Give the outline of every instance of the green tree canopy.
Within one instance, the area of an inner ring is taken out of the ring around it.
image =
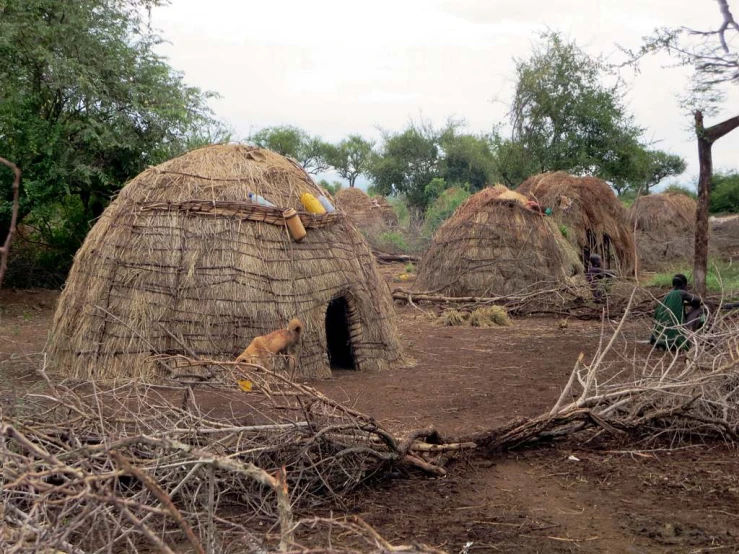
[[[362,175],[368,174],[373,158],[373,150],[374,142],[364,139],[361,135],[350,135],[335,146],[329,149],[328,161],[332,167],[336,169],[340,176],[348,181],[350,187],[354,187],[358,177]]]
[[[295,159],[308,173],[317,174],[326,171],[330,166],[328,159],[333,151],[332,146],[317,137],[311,136],[303,130],[297,127],[289,125],[282,125],[263,128],[249,137],[249,141],[258,146],[272,150],[282,155]]]
[[[681,173],[686,166],[679,157],[662,152],[649,150],[642,142],[643,131],[624,107],[624,92],[618,79],[608,86],[608,71],[601,59],[589,56],[573,41],[566,41],[559,33],[549,32],[544,35],[530,58],[516,61],[516,86],[510,115],[512,131],[510,140],[496,138],[496,171],[509,186],[515,186],[531,174],[547,171],[564,170],[577,174],[591,174],[611,182],[620,193],[630,187],[650,188],[667,176]]]
[[[728,172],[715,172],[712,177],[710,203],[710,211],[713,213],[739,213],[739,172],[734,171]]]
[[[411,122],[406,129],[398,133],[384,132],[380,149],[369,170],[374,190],[383,195],[404,194],[411,207],[426,208],[445,188],[459,186],[474,192],[489,184],[495,172],[495,159],[492,149],[492,143],[488,137],[461,133],[462,123],[450,120],[443,128],[435,128],[428,121]]]
[[[182,77],[154,52],[161,39],[150,30],[141,10],[164,3],[159,0],[0,0],[0,150],[23,169],[20,220],[32,219],[46,241],[53,242],[60,232],[65,240],[61,263],[68,263],[87,230],[89,221],[100,214],[111,197],[131,176],[202,141],[202,130],[223,137],[223,130],[213,119],[206,102],[212,95],[185,84]],[[4,188],[0,196],[0,235],[7,226],[8,193]]]

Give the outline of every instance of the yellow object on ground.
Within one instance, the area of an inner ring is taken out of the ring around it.
[[[238,384],[241,390],[245,392],[251,392],[252,390],[252,384],[250,381],[246,380],[240,380],[239,379]]]
[[[305,208],[309,213],[320,214],[325,214],[326,212],[325,208],[321,204],[319,200],[311,194],[306,192],[300,196],[300,200]]]

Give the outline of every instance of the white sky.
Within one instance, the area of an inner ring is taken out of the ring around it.
[[[497,123],[504,122],[513,86],[514,58],[528,58],[538,30],[561,30],[592,54],[617,55],[616,43],[635,49],[656,26],[687,26],[703,29],[716,27],[720,18],[715,0],[456,0],[208,0],[173,0],[170,6],[154,10],[153,24],[169,42],[160,48],[175,68],[184,71],[187,83],[218,92],[223,98],[212,103],[216,113],[242,137],[261,127],[289,123],[333,142],[352,132],[378,138],[377,127],[398,130],[420,114],[440,125],[450,116],[464,118],[470,131],[488,131]],[[689,168],[679,181],[691,183],[698,172],[696,144],[688,128],[691,120],[679,109],[677,98],[684,90],[688,70],[663,67],[670,61],[653,59],[644,64],[640,76],[630,75],[629,107],[652,140],[660,141],[657,147],[685,157]],[[739,131],[720,139],[713,148],[715,168],[738,168]],[[733,114],[739,95],[732,93],[719,117],[705,121],[709,125]]]

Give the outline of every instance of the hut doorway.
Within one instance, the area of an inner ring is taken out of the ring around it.
[[[348,314],[349,310],[349,306],[346,298],[342,296],[332,300],[329,304],[326,313],[326,317],[325,324],[326,328],[327,352],[331,369],[348,369],[352,370],[356,369],[356,364],[351,339]]]

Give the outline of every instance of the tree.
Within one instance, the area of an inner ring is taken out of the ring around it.
[[[303,130],[294,126],[284,125],[263,128],[249,137],[249,141],[258,146],[272,150],[280,154],[295,159],[309,174],[317,174],[328,170],[330,166],[328,159],[331,155],[331,146],[317,137],[312,137]]]
[[[623,86],[610,73],[609,69],[600,58],[592,58],[573,42],[565,41],[559,33],[548,32],[542,35],[542,43],[537,46],[529,60],[516,60],[516,88],[510,113],[512,132],[510,139],[503,139],[496,130],[492,138],[495,148],[495,171],[508,186],[516,186],[532,174],[548,171],[563,170],[578,174],[591,174],[610,182],[620,194],[631,188],[648,189],[666,177],[683,171],[685,166],[681,158],[662,152],[649,150],[642,140],[643,131],[625,110]],[[611,85],[605,84],[608,79],[614,80]]]
[[[704,123],[704,114],[713,115],[716,106],[723,98],[722,85],[739,85],[739,53],[736,49],[735,40],[739,35],[739,26],[730,10],[729,0],[717,0],[720,16],[720,24],[717,30],[701,31],[682,27],[677,29],[667,28],[657,29],[654,34],[637,53],[629,52],[631,63],[637,63],[640,58],[655,51],[666,51],[678,59],[681,64],[694,67],[694,74],[689,93],[684,102],[685,106],[693,110],[700,168],[699,179],[698,207],[696,217],[694,272],[695,286],[699,294],[705,295],[708,257],[708,218],[713,170],[712,147],[714,142],[739,127],[739,115],[708,127]]]
[[[601,60],[590,57],[573,42],[566,42],[559,33],[549,32],[542,36],[542,44],[535,48],[532,56],[527,60],[516,60],[516,87],[511,112],[512,140],[521,144],[538,171],[567,170],[576,173],[591,173],[608,180],[612,177],[612,166],[621,158],[620,145],[631,146],[642,135],[642,129],[635,125],[631,116],[627,114],[623,102],[624,93],[619,83],[605,86],[606,66]]]
[[[443,152],[443,160],[441,164],[441,173],[444,180],[453,185],[468,184],[472,193],[480,190],[490,183],[491,178],[494,173],[495,161],[491,146],[491,142],[488,137],[465,134],[458,134],[456,127],[451,127],[440,138],[440,145]]]
[[[405,131],[395,134],[383,131],[383,142],[379,154],[372,163],[369,172],[373,182],[373,190],[382,195],[391,195],[404,194],[407,198],[409,205],[416,208],[425,208],[429,201],[425,187],[436,177],[440,177],[440,163],[441,150],[439,144],[441,133],[427,123],[411,123]]]
[[[18,222],[34,223],[46,244],[62,239],[59,264],[67,264],[89,228],[89,221],[100,215],[111,197],[126,181],[147,167],[181,152],[198,137],[202,128],[216,125],[206,102],[214,95],[186,85],[182,77],[154,52],[161,40],[149,28],[140,9],[162,4],[162,0],[5,0],[0,3],[0,140],[4,155],[14,160],[23,172]],[[0,190],[0,237],[5,235],[9,221],[10,188]],[[76,217],[65,217],[71,209]]]
[[[739,172],[733,171],[724,173],[714,173],[712,177],[710,205],[710,213],[739,213]]]
[[[348,181],[350,187],[354,187],[357,179],[360,175],[368,174],[370,166],[372,162],[374,142],[365,139],[359,135],[351,135],[344,139],[331,149],[328,158],[328,162],[337,170],[341,177]]]

